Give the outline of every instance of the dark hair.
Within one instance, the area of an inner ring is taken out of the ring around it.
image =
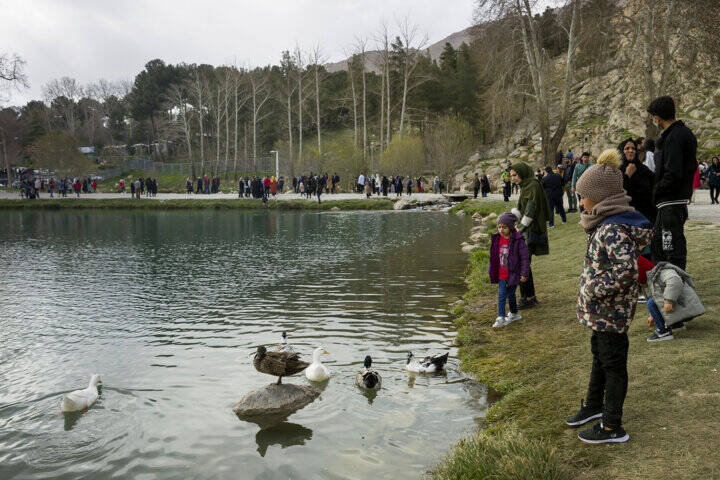
[[[649,138],[645,140],[645,147],[646,151],[650,152],[654,152],[655,150],[655,141],[652,139]]]
[[[552,168],[550,166],[546,166],[545,169],[545,170],[548,174],[552,174],[553,172]]]
[[[583,152],[581,156],[585,156],[590,157],[590,153],[588,152]]]
[[[636,162],[638,160],[637,153],[638,147],[636,141],[631,138],[628,138],[620,143],[618,146],[618,149],[622,159],[623,159],[623,162],[627,162],[629,160],[625,157],[624,150],[625,146],[629,143],[632,143],[635,147],[636,151],[636,155],[635,160]]]
[[[675,120],[675,103],[671,96],[662,96],[653,100],[647,108],[647,112],[651,115],[655,115],[664,120]]]
[[[711,163],[714,163],[715,160],[718,160],[720,163],[720,157],[716,156],[711,160]]]

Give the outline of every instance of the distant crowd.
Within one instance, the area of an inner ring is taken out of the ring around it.
[[[81,193],[95,193],[97,190],[97,180],[89,178],[63,178],[57,181],[53,177],[48,180],[28,177],[21,180],[19,188],[21,197],[28,199],[35,199],[40,198],[40,192],[48,192],[50,198],[54,198],[55,192],[62,197],[67,197],[68,193],[72,195],[74,192],[78,198]]]

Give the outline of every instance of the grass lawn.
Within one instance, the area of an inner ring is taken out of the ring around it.
[[[575,314],[579,277],[588,238],[578,225],[578,214],[570,215],[568,223],[549,230],[551,255],[533,258],[533,272],[540,305],[522,312],[523,319],[497,332],[490,329],[496,315],[496,287],[487,285],[487,253],[473,251],[467,278],[469,292],[458,312],[460,351],[463,369],[504,395],[489,411],[485,430],[459,443],[429,476],[433,478],[494,479],[703,479],[720,478],[720,419],[720,326],[717,321],[720,310],[720,226],[689,222],[686,229],[688,244],[688,271],[693,277],[700,297],[708,312],[689,323],[685,331],[677,332],[673,341],[651,344],[645,341],[652,330],[646,326],[647,308],[639,303],[629,334],[629,387],[622,421],[632,440],[625,444],[593,446],[583,444],[576,438],[577,430],[565,426],[564,419],[575,412],[585,394],[591,365],[590,330],[578,322]],[[489,444],[501,459],[488,458]]]

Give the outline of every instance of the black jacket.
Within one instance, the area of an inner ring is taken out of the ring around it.
[[[551,198],[555,200],[562,197],[563,193],[563,183],[562,178],[559,174],[553,173],[549,173],[543,177],[541,182],[544,189],[546,193],[547,198]]]
[[[666,202],[691,199],[694,174],[698,166],[696,158],[697,146],[696,138],[690,129],[681,121],[677,121],[662,132],[656,143],[655,159],[656,169],[655,174],[656,178],[653,194],[655,206]]]
[[[652,193],[655,180],[655,176],[651,170],[641,162],[634,162],[637,169],[635,173],[630,177],[625,173],[629,163],[626,159],[620,168],[623,173],[623,187],[627,194],[631,198],[630,205],[647,218],[651,223],[655,222],[657,210],[653,201]]]

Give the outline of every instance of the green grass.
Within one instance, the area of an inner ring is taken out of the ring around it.
[[[387,210],[393,208],[393,201],[385,199],[355,199],[332,201],[326,201],[320,204],[311,200],[269,200],[266,206],[259,199],[219,199],[207,200],[185,199],[162,200],[148,199],[133,199],[129,198],[117,199],[65,198],[61,199],[15,200],[0,200],[0,209],[26,209],[132,209],[151,210],[168,209],[214,209],[218,210],[239,209],[315,210]]]
[[[578,281],[586,246],[586,235],[577,224],[578,216],[569,215],[569,222],[549,231],[551,255],[533,258],[533,271],[540,305],[522,312],[524,318],[500,331],[492,331],[491,326],[496,314],[496,288],[481,289],[476,283],[487,280],[486,265],[478,254],[473,253],[467,279],[470,291],[488,292],[468,296],[457,320],[462,368],[482,382],[503,395],[487,414],[486,442],[503,442],[508,432],[521,431],[525,435],[514,440],[519,446],[507,452],[545,465],[544,457],[527,457],[533,440],[549,443],[574,479],[616,478],[621,479],[699,479],[720,478],[720,459],[716,451],[720,438],[717,420],[720,416],[720,328],[717,319],[720,308],[720,291],[717,287],[720,257],[709,245],[720,245],[720,228],[687,229],[688,249],[688,271],[693,275],[699,295],[707,309],[707,313],[689,323],[686,331],[678,332],[674,341],[650,345],[645,338],[653,331],[646,326],[647,309],[640,303],[629,333],[631,343],[628,364],[630,379],[623,420],[631,439],[629,443],[612,446],[587,446],[576,439],[577,430],[564,426],[564,419],[576,411],[586,391],[591,363],[589,340],[591,332],[576,320]],[[478,450],[472,441],[460,442],[433,474],[433,478],[547,478],[543,477],[508,477],[501,468],[494,477],[491,472],[470,471],[458,476],[450,467],[456,460]]]

